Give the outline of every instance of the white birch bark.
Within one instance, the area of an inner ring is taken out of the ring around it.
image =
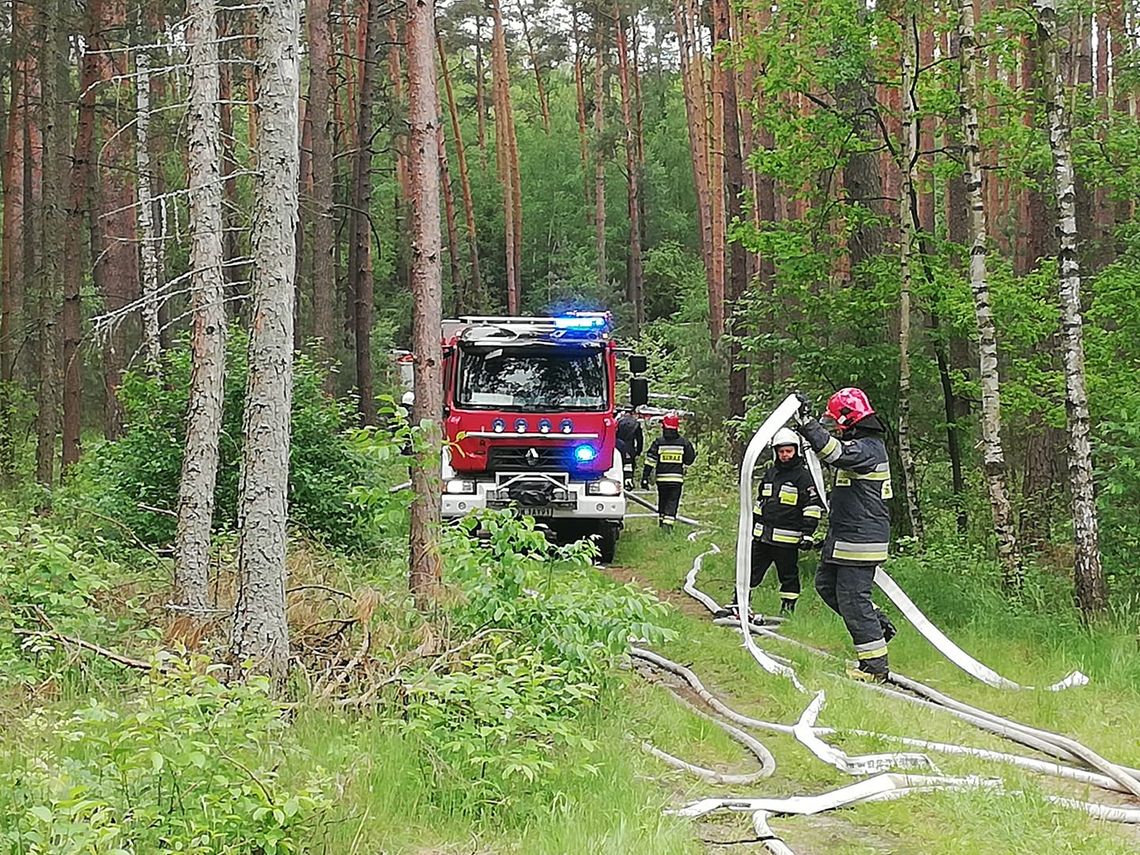
[[[146,48],[138,48],[136,55],[136,162],[138,185],[138,224],[141,235],[143,352],[147,371],[153,376],[159,373],[161,354],[159,307],[160,280],[152,190],[152,176],[149,151],[150,81],[150,58]]]
[[[256,14],[259,131],[256,148],[257,171],[251,235],[252,253],[252,305],[243,437],[244,441],[238,504],[239,548],[239,588],[235,606],[231,656],[234,663],[281,678],[287,673],[289,644],[285,605],[287,512],[292,386],[292,361],[295,242],[298,202],[299,0],[264,0]]]
[[[203,616],[208,605],[208,562],[222,421],[226,327],[224,299],[222,198],[220,126],[217,104],[219,96],[218,39],[216,0],[188,0],[188,45],[191,75],[188,156],[191,239],[192,367],[185,450],[180,483],[175,564],[175,601],[190,617]]]
[[[902,162],[903,192],[900,199],[900,272],[898,449],[904,477],[907,509],[913,535],[921,542],[924,534],[918,498],[916,470],[912,446],[910,425],[911,375],[910,359],[912,268],[911,259],[917,228],[915,207],[917,196],[915,187],[918,152],[918,113],[916,99],[917,22],[913,13],[903,16],[901,95],[903,104]]]
[[[415,356],[415,397],[412,414],[412,422],[427,427],[427,442],[423,444],[411,473],[415,498],[411,510],[409,584],[418,607],[425,608],[432,599],[441,574],[438,540],[441,492],[439,469],[443,396],[440,336],[442,317],[442,274],[440,217],[439,132],[440,122],[434,56],[434,0],[408,0],[407,43],[409,98],[409,177],[412,221],[410,278],[413,298],[413,352]]]
[[[971,243],[969,271],[978,337],[982,407],[983,467],[994,521],[999,559],[1002,565],[1003,581],[1008,590],[1019,590],[1023,580],[1021,563],[1006,482],[1006,467],[1001,436],[1000,391],[997,341],[988,285],[986,214],[984,204],[978,118],[979,74],[976,60],[975,15],[973,0],[961,0],[959,26],[961,77],[961,106],[963,145],[966,167],[966,192],[969,209],[969,231]]]
[[[1046,103],[1057,215],[1059,290],[1069,443],[1068,454],[1075,546],[1074,582],[1077,602],[1086,620],[1102,613],[1107,609],[1107,591],[1101,559],[1094,484],[1089,410],[1084,371],[1083,324],[1081,313],[1081,274],[1078,256],[1078,226],[1076,206],[1075,172],[1072,158],[1070,118],[1067,112],[1065,82],[1057,42],[1057,17],[1055,0],[1034,0],[1046,87]]]

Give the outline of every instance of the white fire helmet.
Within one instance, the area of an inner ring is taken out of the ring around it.
[[[781,428],[776,433],[771,443],[773,451],[777,450],[779,447],[790,445],[795,447],[798,454],[801,449],[800,437],[793,431],[787,428]]]

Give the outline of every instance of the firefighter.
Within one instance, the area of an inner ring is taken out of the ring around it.
[[[770,566],[774,563],[779,577],[780,613],[791,614],[800,595],[798,560],[800,550],[809,550],[815,547],[814,535],[824,510],[818,491],[801,453],[800,437],[788,428],[781,428],[772,440],[774,461],[761,478],[760,493],[753,512],[752,566],[750,588],[760,585]],[[735,612],[737,603],[735,591],[732,602],[716,613],[716,617],[729,617]]]
[[[869,681],[884,682],[889,674],[887,644],[896,631],[891,621],[872,603],[873,580],[877,566],[887,559],[890,537],[888,500],[892,498],[891,478],[884,438],[885,428],[862,389],[843,387],[828,399],[824,419],[833,425],[838,437],[833,437],[811,414],[811,403],[801,395],[796,428],[824,462],[837,470],[830,502],[829,523],[815,585],[824,602],[842,617],[854,643],[859,667],[848,671],[850,676]]]
[[[675,412],[669,412],[662,419],[662,435],[654,440],[648,452],[641,480],[641,489],[647,490],[655,468],[658,498],[659,527],[671,531],[675,525],[683,486],[685,471],[696,459],[696,451],[692,444],[679,433],[680,418]]]
[[[644,436],[641,424],[631,408],[625,408],[622,413],[617,423],[616,441],[623,460],[623,473],[626,490],[632,490],[634,486],[634,481],[637,459],[642,453],[644,446]]]

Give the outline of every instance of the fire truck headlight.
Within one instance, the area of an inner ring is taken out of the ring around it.
[[[574,456],[578,463],[587,463],[592,461],[596,458],[597,454],[596,450],[592,446],[586,445],[575,447]]]
[[[562,433],[567,434],[571,433],[573,429],[572,422],[568,419],[563,419],[560,424],[560,429]]]
[[[495,419],[492,424],[492,428],[494,432],[499,433],[503,432],[505,429],[505,422],[501,419]]]
[[[519,433],[525,433],[527,430],[527,424],[525,420],[520,418],[515,423],[515,430]]]
[[[605,496],[617,496],[621,494],[622,488],[622,483],[606,478],[597,481],[587,482],[586,487],[587,494]]]
[[[550,420],[543,418],[539,423],[539,432],[545,434],[550,432],[552,428],[552,424]]]
[[[469,480],[455,479],[450,479],[445,486],[446,492],[453,495],[464,494],[471,494],[475,493],[475,483]]]

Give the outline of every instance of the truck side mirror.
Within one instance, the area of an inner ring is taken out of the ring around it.
[[[648,380],[643,377],[634,377],[630,379],[630,397],[631,405],[634,409],[647,405],[649,401],[649,387]]]
[[[644,374],[647,369],[647,356],[639,354],[631,354],[629,357],[629,365],[630,373],[634,375]]]

